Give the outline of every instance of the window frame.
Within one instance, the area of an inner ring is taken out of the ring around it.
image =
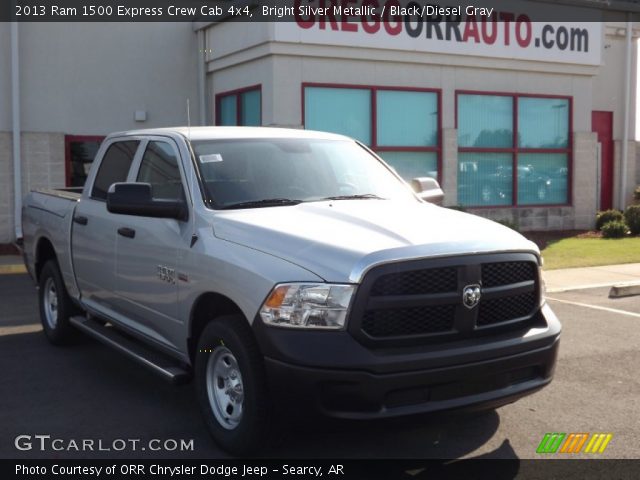
[[[101,144],[107,136],[91,135],[65,135],[65,187],[70,189],[71,185],[72,172],[71,159],[71,143],[76,142],[98,142]]]
[[[146,146],[145,138],[137,135],[133,136],[122,136],[110,138],[106,141],[102,143],[97,155],[100,155],[100,165],[98,169],[94,169],[94,171],[91,175],[87,177],[87,182],[91,184],[91,189],[89,191],[85,191],[88,199],[104,203],[106,204],[107,199],[94,196],[95,183],[100,171],[105,156],[108,151],[114,144],[124,142],[133,141],[138,143],[126,176],[124,182],[132,182],[131,178],[133,170],[139,164],[141,153],[141,145],[145,144]]]
[[[127,181],[139,182],[138,178],[141,171],[143,162],[147,149],[151,143],[165,143],[171,147],[176,158],[177,162],[184,199],[188,203],[187,199],[189,194],[188,186],[186,182],[186,173],[184,170],[182,163],[182,159],[179,148],[175,141],[170,137],[154,136],[148,136],[141,143],[135,157],[130,170],[130,174]],[[130,176],[132,180],[128,180]]]
[[[319,83],[315,82],[301,82],[301,125],[305,129],[305,115],[306,111],[305,98],[305,88],[325,88],[367,90],[370,92],[371,110],[371,120],[369,125],[371,138],[371,144],[366,146],[374,153],[383,152],[427,152],[436,153],[437,176],[437,180],[440,184],[442,180],[442,90],[437,88],[388,86],[353,84]],[[391,91],[425,93],[435,93],[437,105],[437,144],[434,146],[379,146],[377,142],[377,91]]]
[[[242,94],[250,92],[257,91],[260,95],[260,109],[259,113],[260,121],[260,125],[263,125],[262,110],[262,85],[259,84],[249,86],[231,90],[220,92],[215,95],[215,126],[221,126],[221,103],[223,98],[232,96],[236,96],[236,122],[235,126],[244,126],[241,124],[242,106]]]
[[[512,201],[510,205],[470,205],[465,207],[476,209],[517,208],[544,208],[573,206],[573,96],[565,95],[518,93],[508,92],[464,90],[455,90],[455,128],[457,133],[459,125],[458,110],[459,95],[476,95],[508,97],[512,98],[512,147],[458,147],[458,153],[509,153],[512,157]],[[568,171],[567,180],[567,201],[564,203],[518,204],[518,160],[519,154],[533,154],[531,153],[550,154],[566,154]],[[519,121],[518,117],[519,111],[518,100],[522,98],[559,99],[568,100],[568,135],[566,148],[526,148],[518,146]],[[456,175],[460,174],[456,165]]]

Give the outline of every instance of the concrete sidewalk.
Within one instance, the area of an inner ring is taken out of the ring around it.
[[[640,263],[626,264],[563,269],[543,271],[543,276],[545,280],[548,293],[560,292],[564,291],[620,285],[640,285]]]
[[[544,271],[543,275],[547,286],[547,292],[552,293],[573,290],[611,286],[625,284],[633,284],[640,285],[640,263],[628,264],[575,268]],[[26,273],[21,256],[6,255],[0,257],[0,274],[13,274]]]

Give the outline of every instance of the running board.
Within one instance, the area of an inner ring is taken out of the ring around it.
[[[86,334],[109,346],[114,348],[124,354],[163,377],[174,385],[183,384],[189,381],[191,377],[189,372],[182,367],[178,365],[176,361],[137,342],[119,332],[114,328],[105,326],[95,320],[81,316],[70,317],[70,323],[74,326]]]

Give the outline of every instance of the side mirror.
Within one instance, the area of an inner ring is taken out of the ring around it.
[[[152,196],[152,188],[150,184],[146,183],[115,183],[110,188],[107,195],[107,210],[112,213],[139,216],[161,218],[171,218],[184,221],[188,219],[188,209],[185,201],[177,199],[176,200],[154,199]]]
[[[444,197],[444,193],[439,184],[434,178],[428,177],[419,177],[411,180],[411,186],[419,198],[425,201],[439,205],[442,204]]]

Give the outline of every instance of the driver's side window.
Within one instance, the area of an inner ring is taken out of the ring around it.
[[[137,178],[137,182],[149,183],[152,187],[152,196],[157,199],[162,199],[173,200],[185,198],[177,157],[175,151],[169,143],[158,141],[150,141],[145,150],[141,163]]]

